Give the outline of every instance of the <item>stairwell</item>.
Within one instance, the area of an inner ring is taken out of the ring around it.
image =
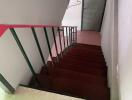
[[[109,95],[109,89],[107,85],[107,68],[104,57],[102,51],[101,46],[91,45],[79,43],[75,43],[75,42],[63,50],[64,51],[57,56],[59,57],[53,57],[52,60],[47,62],[47,69],[44,67],[42,67],[41,73],[37,74],[37,78],[39,82],[39,84],[34,81],[34,77],[31,81],[29,85],[30,87],[42,90],[51,92],[58,93],[70,96],[79,97],[83,98],[87,100],[108,100],[110,99]]]
[[[28,65],[28,67],[32,73],[33,76],[28,86],[28,87],[37,89],[45,91],[57,93],[70,96],[82,98],[88,100],[109,100],[109,89],[107,85],[107,68],[104,57],[102,51],[101,46],[97,45],[86,44],[78,43],[77,41],[79,34],[77,31],[77,27],[75,26],[59,26],[39,25],[3,25],[0,27],[4,29],[2,30],[10,30],[11,33],[21,52],[21,53]],[[25,50],[18,37],[16,32],[16,28],[20,28],[23,29],[28,28],[32,30],[32,33],[38,49],[41,57],[44,64],[42,68],[41,69],[40,73],[36,73],[32,64],[30,60],[26,54]],[[38,38],[37,38],[35,29],[39,27],[43,29],[43,32],[45,36],[48,49],[51,60],[47,61],[45,61],[44,56],[42,52],[41,46],[39,44]],[[50,41],[48,35],[48,34],[52,34],[47,31],[48,28],[52,29],[51,30],[55,45],[55,50],[57,55],[54,57],[52,52],[51,50]],[[14,92],[15,90],[9,82],[7,80],[8,90],[13,89]],[[57,43],[56,36],[59,37],[59,44]],[[58,50],[58,45],[61,45],[59,46],[61,50]]]

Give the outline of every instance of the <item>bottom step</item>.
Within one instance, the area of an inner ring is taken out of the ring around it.
[[[45,76],[39,75],[38,78],[40,82],[41,86],[42,91],[43,90],[46,90],[64,94],[65,93],[67,95],[78,97],[79,97],[91,100],[109,100],[108,97],[109,99],[109,94],[108,94],[109,89],[104,86],[94,85],[95,84],[84,83],[80,81],[66,78],[62,79],[55,77],[56,78]],[[47,80],[44,80],[45,79]]]

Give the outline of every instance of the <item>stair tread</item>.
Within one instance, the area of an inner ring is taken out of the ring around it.
[[[65,91],[72,94],[76,95],[80,95],[81,93],[81,95],[87,97],[92,99],[90,100],[94,100],[93,99],[96,94],[96,99],[99,98],[101,99],[99,100],[106,100],[108,94],[107,91],[108,93],[108,88],[106,88],[106,87],[93,84],[84,83],[80,81],[76,81],[71,79],[61,79],[55,78],[53,82],[53,84],[54,82],[53,87],[59,90]]]
[[[104,98],[106,98],[108,94],[108,88],[105,86],[97,84],[93,84],[77,80],[75,80],[67,78],[62,78],[54,77],[56,78],[51,78],[53,79],[49,81],[51,82],[46,82],[51,84],[49,85],[51,86],[48,86],[54,90],[65,92],[71,93],[71,95],[77,95],[77,96],[81,94],[82,98],[84,95],[84,97],[88,97],[89,99],[89,97],[93,100],[94,97],[92,96],[95,95],[102,99],[100,99],[98,100],[107,100],[105,99],[102,98]],[[44,81],[42,80],[46,77],[40,76],[42,79],[39,80]],[[42,83],[46,83],[45,82],[46,81],[42,82]],[[50,77],[49,79],[51,79]]]
[[[86,44],[77,43],[76,46],[77,47],[88,48],[92,48],[93,50],[93,48],[97,49],[101,49],[101,46],[94,45]]]
[[[93,54],[85,55],[87,54],[84,55],[80,54],[80,56],[78,52],[77,54],[75,53],[76,54],[72,53],[66,53],[68,54],[63,56],[71,56],[76,57],[87,58],[91,57],[89,58],[95,58],[93,57],[97,58],[105,60],[104,59],[104,57],[99,55],[91,55]]]
[[[77,65],[68,64],[66,63],[67,64],[62,65],[64,64],[59,65],[59,63],[56,67],[67,69],[76,71],[79,72],[77,71],[84,73],[92,73],[96,75],[102,75],[106,74],[106,70],[93,67],[85,67]]]
[[[89,57],[86,58],[82,57],[78,57],[80,56],[76,57],[71,55],[67,56],[64,56],[64,59],[70,60],[83,61],[89,61],[100,62],[105,63],[104,59],[97,58]]]
[[[88,66],[90,62],[90,64],[95,64],[99,65],[106,66],[106,63],[104,62],[99,62],[97,61],[95,62],[91,60],[92,61],[89,60],[85,61],[72,59],[68,58],[70,59],[63,59],[60,61],[65,63],[66,62],[67,63],[79,65],[86,66]]]
[[[92,50],[88,49],[89,50],[85,49],[79,48],[73,48],[75,49],[70,49],[69,52],[70,54],[71,52],[74,53],[75,52],[82,53],[82,52],[79,51],[83,51],[83,53],[96,53],[94,54],[102,55],[102,51],[100,50],[96,50],[90,49]]]
[[[58,64],[56,56],[53,60],[53,65],[51,61],[48,62],[48,67],[47,65],[48,71],[48,73],[46,73],[46,71],[44,67],[43,67],[41,71],[37,76],[38,79],[40,83],[40,89],[45,90],[56,91],[56,93],[64,93],[68,94],[85,98],[85,97],[90,100],[109,100],[109,90],[107,84],[107,68],[104,57],[102,51],[101,46],[90,45],[77,43],[71,46],[66,50],[63,53],[63,57],[60,58],[59,62]]]
[[[83,73],[70,70],[56,68],[54,71],[54,74],[52,75],[59,77],[63,77],[67,78],[76,79],[82,80],[89,81],[89,80],[95,82],[95,83],[98,82],[99,84],[99,82],[103,84],[103,83],[106,84],[107,84],[106,81],[107,83],[106,77],[97,75],[92,75],[87,73]]]
[[[103,65],[102,65],[98,63],[92,63],[92,62],[85,64],[80,63],[82,62],[77,62],[77,63],[73,61],[66,61],[65,59],[65,62],[61,61],[60,64],[64,65],[68,65],[66,64],[76,66],[77,66],[81,68],[90,68],[101,69],[106,70],[107,68],[105,64]],[[77,65],[75,65],[75,64],[76,64]]]

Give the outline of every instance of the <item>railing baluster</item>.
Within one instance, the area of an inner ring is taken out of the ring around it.
[[[36,41],[36,45],[37,45],[41,58],[45,67],[46,67],[46,63],[43,55],[42,50],[39,43],[36,33],[34,28],[33,27],[31,28],[35,41]]]
[[[72,26],[72,44],[74,44],[74,28]]]
[[[72,27],[72,42],[74,45],[74,35],[75,37],[74,33],[75,35],[74,31],[74,27]]]
[[[71,27],[69,27],[69,46],[71,46]]]
[[[8,79],[5,79],[3,75],[0,73],[0,82],[8,89],[10,93],[14,93],[15,91],[14,87],[6,80]],[[5,89],[5,88],[4,87],[4,89]]]
[[[44,29],[45,36],[47,43],[50,56],[52,61],[53,61],[53,58],[51,50],[50,43],[48,37],[46,28],[44,26],[43,30]]]
[[[74,43],[76,43],[76,27],[74,27]]]
[[[55,47],[58,60],[59,58],[58,54],[59,56],[58,51],[57,45],[55,32],[54,27],[52,27],[53,39],[54,39]]]
[[[72,28],[71,26],[71,46],[73,42],[73,41],[72,38],[73,40],[73,35]]]
[[[67,44],[67,48],[69,46],[68,43],[68,29],[67,28],[69,27],[66,27],[66,34]]]
[[[72,42],[74,45],[74,27],[72,27]]]
[[[64,30],[64,26],[62,30],[63,41],[64,45],[64,50],[65,48],[65,41]]]
[[[18,46],[22,53],[22,54],[24,57],[32,73],[35,77],[36,79],[36,74],[33,68],[33,65],[32,67],[30,60],[29,62],[29,58],[28,58],[26,53],[17,35],[14,29],[12,27],[10,30]]]
[[[77,42],[77,27],[75,27],[76,32],[75,30],[76,34],[76,44]]]
[[[58,26],[58,31],[59,39],[60,47],[61,53],[60,53],[62,57],[62,52],[63,54],[62,49],[61,37],[60,32],[60,28]]]

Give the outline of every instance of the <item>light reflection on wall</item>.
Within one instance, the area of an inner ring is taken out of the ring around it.
[[[5,99],[7,94],[6,94],[4,90],[0,87],[0,100],[7,100]]]

